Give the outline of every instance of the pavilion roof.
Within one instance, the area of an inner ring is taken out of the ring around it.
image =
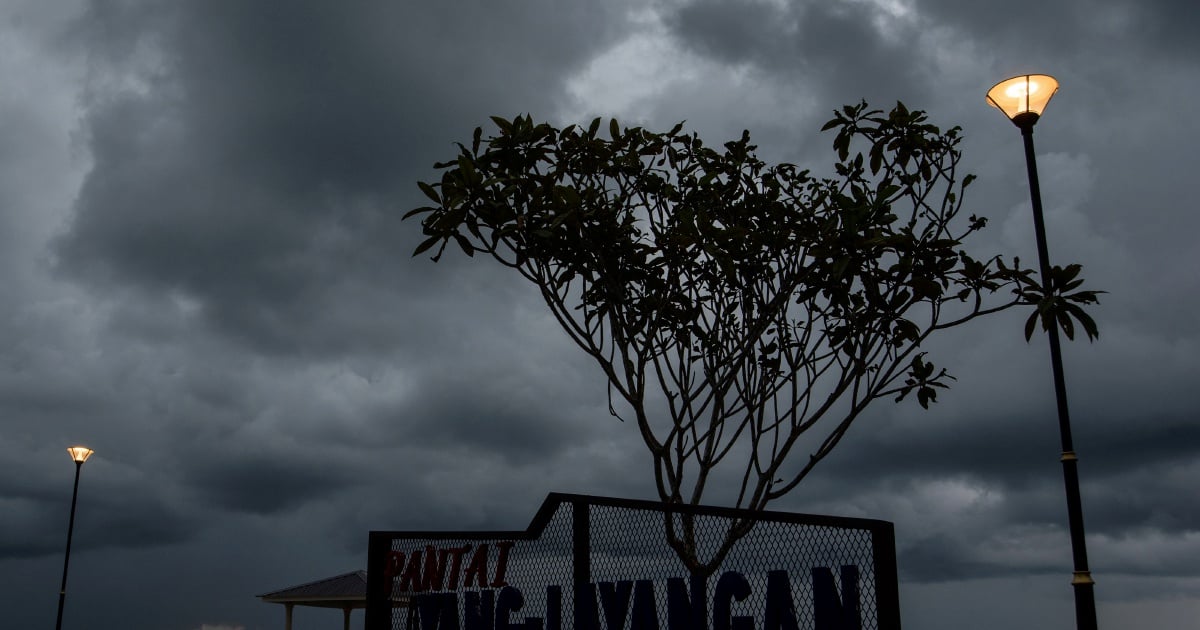
[[[322,606],[341,607],[351,602],[362,602],[365,606],[367,582],[367,571],[358,570],[259,595],[264,602],[277,603],[293,603],[312,606]]]

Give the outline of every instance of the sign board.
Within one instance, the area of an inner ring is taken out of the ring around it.
[[[875,520],[695,506],[668,506],[663,503],[551,493],[525,531],[475,532],[369,532],[366,630],[900,630],[894,530],[891,523]],[[710,576],[692,576],[667,541],[666,526],[677,526],[686,515],[694,523],[695,543],[701,557],[716,551],[732,523],[750,516],[755,522]]]

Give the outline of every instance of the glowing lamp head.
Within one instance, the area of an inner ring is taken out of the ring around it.
[[[83,446],[74,446],[67,449],[73,460],[77,463],[82,464],[95,452],[93,450]]]
[[[988,91],[986,99],[989,104],[999,109],[1015,124],[1022,127],[1034,124],[1058,89],[1058,82],[1050,75],[1020,75],[997,83]]]

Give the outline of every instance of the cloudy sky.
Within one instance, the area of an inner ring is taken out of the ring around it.
[[[981,251],[1035,258],[1020,134],[982,99],[991,83],[1025,71],[1054,73],[1063,86],[1035,131],[1053,260],[1082,262],[1091,285],[1109,292],[1094,311],[1102,339],[1066,345],[1065,361],[1102,628],[1188,627],[1200,614],[1200,258],[1194,170],[1200,133],[1200,8],[1191,0],[1108,0],[594,1],[332,2],[3,0],[0,4],[0,480],[0,627],[48,627],[55,614],[73,471],[64,447],[82,442],[98,452],[83,468],[65,626],[141,630],[281,627],[283,611],[254,595],[364,566],[369,529],[522,528],[548,491],[651,497],[649,461],[633,428],[607,415],[602,375],[559,332],[530,286],[485,260],[411,258],[420,227],[399,217],[422,200],[415,184],[490,115],[529,114],[559,125],[604,116],[664,130],[682,119],[712,145],[751,130],[764,157],[828,170],[831,138],[817,131],[835,107],[860,100],[928,109],[935,124],[963,126],[966,169],[979,175],[966,205],[992,221],[976,243]],[[1066,628],[1073,624],[1069,550],[1048,354],[1044,339],[1024,343],[1021,314],[1010,313],[955,331],[929,348],[959,379],[931,410],[885,403],[860,420],[836,453],[777,508],[888,519],[897,526],[904,621],[909,628]],[[337,627],[341,613],[302,610],[295,628]]]

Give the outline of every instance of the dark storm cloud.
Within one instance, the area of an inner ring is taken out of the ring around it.
[[[902,570],[905,579],[921,582],[944,582],[973,579],[984,575],[994,577],[1017,574],[1050,573],[1061,569],[1056,558],[1047,558],[1036,566],[1000,566],[993,562],[977,561],[979,541],[970,541],[944,534],[938,534],[911,542],[899,550],[897,561]]]
[[[269,352],[328,352],[358,345],[340,326],[355,323],[324,315],[346,301],[425,286],[420,275],[397,273],[416,237],[397,225],[417,180],[451,147],[451,140],[469,133],[463,122],[552,108],[565,70],[583,61],[606,39],[607,6],[556,11],[552,22],[540,3],[480,4],[467,14],[462,5],[433,5],[423,12],[385,3],[266,3],[219,2],[177,5],[173,14],[161,6],[132,20],[130,6],[94,5],[83,28],[97,57],[85,122],[94,164],[81,193],[74,221],[59,243],[60,267],[69,275],[98,287],[131,286],[150,293],[176,291],[200,303],[207,326]],[[364,274],[377,284],[362,287]]]
[[[269,441],[253,450],[226,454],[215,448],[209,450],[210,456],[189,464],[186,477],[203,499],[222,509],[263,515],[292,510],[308,502],[330,497],[352,481],[355,471],[352,462],[337,460],[321,453],[319,448],[298,446],[279,448]]]
[[[511,392],[500,392],[490,387],[477,388],[469,399],[460,396],[466,383],[452,383],[458,387],[445,390],[424,404],[419,402],[405,411],[413,420],[397,425],[397,440],[419,442],[432,448],[462,447],[483,452],[494,452],[517,461],[536,459],[540,454],[560,452],[573,439],[567,420],[561,417],[561,408],[546,400],[534,400],[521,396],[512,396]]]
[[[162,546],[188,540],[200,529],[180,515],[153,502],[139,501],[131,496],[131,500],[119,499],[115,500],[90,501],[81,508],[77,550],[86,551],[104,548],[137,548]],[[15,507],[6,514],[6,520],[12,523],[12,529],[6,527],[0,543],[0,558],[40,557],[61,553],[63,540],[61,528],[67,517],[66,512],[37,510],[31,513]],[[57,503],[61,503],[61,497],[55,497]],[[82,516],[86,512],[86,521]]]
[[[478,274],[464,284],[448,264],[409,259],[416,229],[398,223],[419,178],[430,177],[430,165],[487,116],[555,108],[563,75],[611,37],[611,5],[546,11],[544,4],[432,6],[419,11],[377,3],[228,3],[162,4],[93,4],[74,30],[91,57],[82,128],[92,163],[67,230],[55,244],[59,271],[112,302],[100,324],[108,333],[104,366],[118,386],[69,390],[37,379],[8,379],[7,410],[31,416],[80,417],[106,426],[114,439],[97,450],[158,470],[174,492],[222,510],[270,515],[320,503],[352,485],[362,470],[333,446],[301,446],[284,453],[236,430],[271,414],[292,412],[290,431],[347,436],[324,428],[347,419],[269,400],[284,379],[299,376],[286,356],[347,357],[404,348],[431,369],[440,362],[435,345],[456,325],[476,326],[490,299],[508,302],[507,290]],[[567,438],[562,432],[539,431],[540,439],[518,440],[493,417],[496,405],[465,397],[444,384],[415,403],[376,417],[383,425],[364,429],[434,447],[451,445],[458,431],[478,450],[551,447]],[[170,530],[186,538],[202,524],[183,525],[162,494],[141,492],[148,504],[129,503],[100,520],[128,533],[109,542],[154,545]],[[477,294],[479,309],[454,322],[433,290],[438,282]],[[174,466],[142,445],[161,441],[191,444],[193,456]],[[532,430],[546,415],[510,407],[506,415]],[[244,346],[270,357],[270,376],[239,352]],[[489,361],[475,376],[483,382],[504,365]],[[145,517],[142,527],[122,526],[116,514]],[[38,512],[18,530],[30,532],[47,516]],[[26,546],[43,552],[56,546],[48,541]],[[46,352],[30,345],[30,356],[39,361]]]
[[[414,380],[411,393],[399,406],[388,409],[373,423],[392,443],[418,444],[435,449],[450,448],[493,454],[517,463],[531,461],[582,446],[616,422],[598,405],[604,390],[600,370],[584,360],[566,360],[576,349],[564,341],[553,343],[562,334],[548,327],[541,338],[513,339],[508,343],[483,345],[444,369],[436,369]],[[521,355],[520,345],[542,343],[546,349]],[[517,334],[500,327],[491,329],[487,336]],[[519,357],[520,364],[514,365],[512,357]]]
[[[1166,56],[1178,54],[1198,45],[1189,35],[1200,20],[1200,9],[1185,0],[1138,2],[1123,0],[1040,2],[1033,0],[978,4],[939,0],[919,0],[913,4],[895,3],[897,16],[882,8],[888,3],[857,2],[853,3],[792,2],[778,3],[701,1],[681,3],[668,19],[674,33],[695,50],[727,62],[752,63],[784,75],[797,71],[813,72],[844,85],[876,84],[878,79],[907,81],[919,77],[924,70],[906,62],[918,52],[919,36],[939,26],[970,34],[973,42],[982,48],[1012,53],[1026,59],[1068,56],[1096,62],[1098,69],[1133,52]],[[873,81],[858,80],[869,73]]]
[[[1200,23],[1200,9],[1185,0],[1153,0],[1149,1],[1121,0],[1072,0],[1049,2],[1033,0],[975,5],[947,0],[918,0],[914,6],[937,22],[972,31],[981,44],[1001,51],[1016,41],[1033,57],[1084,56],[1102,64],[1111,59],[1136,53],[1164,57],[1195,52],[1198,46],[1193,31]],[[976,28],[985,23],[988,28]]]
[[[67,391],[44,379],[44,375],[37,372],[37,360],[29,355],[34,349],[22,346],[32,345],[21,341],[10,344],[9,365],[15,368],[0,380],[0,396],[4,401],[4,407],[13,417],[30,418],[94,414],[108,403],[98,392]]]
[[[203,526],[195,522],[193,515],[184,513],[162,502],[160,496],[143,488],[114,488],[115,492],[108,493],[89,511],[88,522],[79,524],[81,549],[101,547],[100,543],[83,541],[102,541],[103,548],[151,548],[184,541],[192,538]],[[108,489],[102,488],[95,491],[98,495]],[[55,519],[61,526],[62,518]]]
[[[861,98],[872,100],[904,99],[916,91],[911,85],[918,70],[908,62],[913,54],[910,26],[899,22],[894,25],[903,34],[891,39],[881,38],[876,21],[881,11],[867,3],[790,2],[781,6],[765,3],[735,3],[705,0],[686,4],[665,19],[672,32],[690,49],[728,64],[748,64],[770,75],[772,79],[796,86],[802,94],[829,96],[851,101]],[[868,69],[875,80],[866,83],[860,79]],[[869,93],[861,93],[864,86],[870,86]]]
[[[1126,5],[1135,16],[1133,27],[1143,33],[1143,41],[1152,42],[1157,46],[1147,46],[1149,52],[1153,53],[1156,48],[1167,55],[1193,56],[1200,52],[1200,43],[1195,36],[1196,29],[1200,27],[1200,10],[1195,3],[1184,0],[1152,0],[1148,2],[1130,2]]]
[[[1020,472],[1036,469],[1051,460],[1059,441],[1057,421],[1052,407],[1025,414],[1007,412],[1003,414],[981,412],[940,427],[938,431],[905,430],[900,422],[886,424],[882,429],[876,418],[865,418],[857,428],[862,433],[853,437],[853,447],[827,462],[839,477],[870,477],[878,472],[862,466],[863,461],[893,462],[916,474],[941,475],[972,471],[987,478],[1008,479],[1017,484],[1028,481]],[[1191,460],[1200,441],[1200,428],[1192,418],[1173,416],[1143,418],[1121,430],[1100,430],[1092,414],[1079,413],[1088,409],[1080,404],[1076,414],[1081,452],[1087,454],[1089,474],[1101,477],[1119,477],[1148,467],[1171,467]],[[922,453],[940,453],[936,458],[921,457]]]

